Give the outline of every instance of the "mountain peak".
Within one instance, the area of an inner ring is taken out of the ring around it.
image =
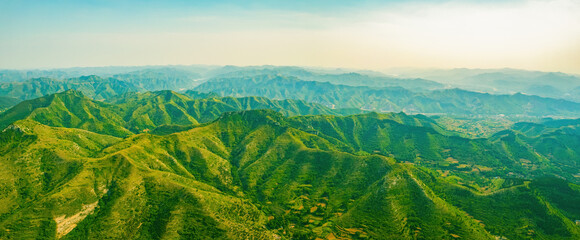
[[[56,93],[39,98],[40,99],[46,98],[49,102],[53,102],[55,99],[59,99],[62,101],[66,101],[70,104],[79,104],[81,100],[82,101],[90,101],[92,100],[85,95],[84,95],[82,91],[71,89],[62,92]]]
[[[157,96],[161,96],[168,100],[175,98],[183,98],[187,96],[183,95],[171,90],[162,90],[153,92],[151,92]]]
[[[85,96],[82,91],[77,90],[73,89],[69,89],[58,93],[52,94],[55,95],[71,95],[85,97]]]
[[[79,80],[86,81],[92,81],[104,79],[102,77],[95,75],[88,75],[86,76],[82,76],[78,78]]]
[[[262,109],[258,110],[250,110],[231,112],[226,112],[221,115],[216,121],[221,123],[236,122],[242,122],[246,124],[248,123],[254,126],[265,124],[272,124],[278,126],[282,125],[285,122],[284,117],[281,113],[270,109]]]

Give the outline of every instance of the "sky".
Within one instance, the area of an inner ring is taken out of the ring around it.
[[[580,74],[580,0],[514,0],[510,1],[488,0],[467,0],[355,1],[337,0],[251,1],[217,0],[210,1],[162,0],[101,0],[79,1],[55,0],[0,0],[0,69],[54,68],[96,66],[173,65],[207,64],[212,65],[283,65],[354,68],[377,70],[402,67],[423,68],[512,68],[547,71],[557,71]]]

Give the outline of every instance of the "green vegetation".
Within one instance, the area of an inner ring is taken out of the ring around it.
[[[488,139],[463,138],[445,129],[432,119],[421,115],[412,116],[401,113],[382,114],[372,113],[342,117],[329,115],[285,116],[317,113],[336,114],[332,109],[299,101],[275,101],[257,97],[193,99],[170,91],[127,94],[104,103],[92,101],[74,90],[22,103],[0,115],[5,130],[0,135],[0,208],[0,239],[40,238],[89,239],[99,238],[148,239],[168,238],[311,239],[353,238],[358,239],[396,238],[403,239],[493,239],[500,236],[509,238],[578,239],[580,230],[574,222],[580,215],[576,202],[580,199],[580,190],[573,174],[578,155],[564,155],[565,159],[535,143],[562,139],[553,147],[572,148],[580,143],[571,141],[569,132],[549,131],[531,138],[515,130],[503,131]],[[140,116],[147,116],[153,125],[165,124],[149,133],[139,133],[130,127],[146,122]],[[575,122],[546,122],[547,128],[568,128]],[[238,111],[257,108],[274,108],[284,113],[267,110]],[[542,176],[546,174],[559,175],[569,180]]]
[[[77,78],[73,78],[64,80],[59,80],[48,78],[36,78],[20,82],[14,82],[0,83],[0,96],[4,96],[16,98],[23,100],[36,98],[55,93],[71,89],[81,91],[86,95],[94,99],[101,100],[120,94],[131,92],[140,91],[144,90],[130,83],[111,78],[104,78],[92,75],[93,76],[85,76]]]
[[[1,112],[15,105],[19,102],[20,102],[18,99],[9,97],[0,97],[0,112]]]
[[[452,115],[435,115],[430,117],[447,130],[460,133],[462,136],[475,138],[482,137],[489,137],[496,133],[510,128],[522,122],[541,122],[543,118],[535,117],[528,117],[499,115],[482,117],[476,117]]]
[[[91,69],[52,71],[0,71],[0,97],[0,112],[0,239],[505,239],[579,239],[580,202],[580,120],[541,118],[547,115],[578,116],[580,107],[577,103],[520,94],[494,95],[454,89],[441,90],[444,85],[422,79],[391,77],[371,72],[364,74],[338,70],[318,70],[293,67],[175,67],[164,68],[133,67],[101,69],[100,76],[78,77]],[[387,111],[391,113],[368,112],[361,109]],[[421,115],[409,115],[404,112],[433,114]]]
[[[39,98],[22,102],[10,109],[0,114],[0,128],[4,128],[18,120],[25,119],[31,119],[46,125],[58,127],[76,128],[85,129],[94,132],[108,134],[114,136],[127,136],[132,133],[123,127],[124,122],[121,116],[117,115],[118,109],[108,104],[92,100],[86,97],[79,91],[70,90],[68,91]]]
[[[273,109],[279,111],[288,116],[315,114],[337,114],[359,112],[355,110],[333,110],[318,104],[313,104],[297,100],[272,100],[260,97],[194,99],[168,90],[155,92],[137,93],[129,93],[113,98],[109,98],[108,103],[89,99],[81,91],[70,90],[64,92],[22,102],[11,109],[0,114],[0,128],[4,128],[15,121],[23,119],[31,119],[46,125],[59,127],[78,128],[119,137],[125,137],[132,134],[151,131],[158,127],[168,125],[186,126],[213,121],[225,112],[255,109]]]

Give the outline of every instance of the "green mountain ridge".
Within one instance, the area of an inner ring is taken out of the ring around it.
[[[511,239],[535,238],[574,239],[580,237],[580,229],[572,222],[580,217],[577,207],[560,199],[579,199],[580,186],[553,178],[540,178],[533,180],[502,178],[492,179],[498,189],[482,193],[453,180],[455,175],[444,176],[435,170],[403,162],[395,158],[364,151],[373,140],[368,134],[393,134],[391,141],[398,139],[396,128],[405,133],[414,128],[417,142],[422,135],[460,138],[447,135],[428,118],[408,116],[403,113],[387,115],[373,113],[346,117],[318,116],[300,116],[288,118],[270,109],[224,113],[214,121],[183,131],[164,135],[136,134],[123,139],[72,128],[50,127],[31,120],[16,121],[0,134],[0,152],[4,157],[1,161],[0,202],[9,203],[0,205],[0,237],[17,239],[35,237],[71,239],[102,238],[146,239],[169,238],[203,238],[270,239],[275,238],[312,239],[316,238],[403,239],[491,239],[501,236]],[[559,197],[551,196],[555,189],[545,186],[557,186]],[[386,130],[367,131],[378,126]],[[356,145],[356,138],[368,140]]]
[[[60,127],[78,128],[119,137],[124,137],[140,132],[153,130],[158,127],[168,125],[186,126],[213,121],[225,112],[254,109],[274,109],[288,116],[315,114],[338,114],[356,112],[361,111],[347,110],[333,110],[317,104],[312,104],[297,100],[271,100],[261,97],[193,99],[169,90],[141,93],[129,93],[110,99],[106,102],[95,101],[87,97],[80,91],[69,90],[64,92],[22,102],[10,109],[0,114],[0,128],[4,128],[13,122],[23,119],[32,119],[46,125]]]
[[[14,97],[23,100],[32,99],[68,90],[76,90],[81,91],[86,95],[94,99],[101,100],[117,95],[129,92],[141,91],[144,90],[130,83],[111,78],[104,78],[92,75],[90,76],[84,76],[77,78],[72,78],[63,80],[59,80],[48,78],[36,78],[20,82],[14,82],[0,83],[0,96]]]
[[[21,101],[15,98],[9,97],[4,97],[0,96],[0,112],[9,108],[15,105]]]
[[[123,127],[123,120],[117,113],[119,109],[102,102],[91,100],[78,91],[69,90],[64,92],[22,102],[10,109],[0,114],[0,128],[3,128],[18,120],[25,119],[31,119],[50,126],[84,129],[95,132],[109,134],[115,136],[129,136],[131,133]]]

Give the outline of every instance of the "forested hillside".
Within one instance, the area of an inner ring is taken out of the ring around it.
[[[420,115],[368,113],[343,117],[323,106],[297,101],[275,101],[263,98],[220,98],[194,99],[169,91],[128,94],[101,103],[91,100],[78,91],[69,91],[23,102],[0,115],[4,131],[0,133],[1,179],[0,237],[16,239],[41,237],[69,239],[90,238],[284,238],[303,239],[326,238],[388,239],[392,238],[465,239],[524,238],[572,239],[580,238],[580,228],[573,222],[580,217],[580,212],[574,204],[580,197],[578,182],[578,154],[572,149],[580,149],[579,134],[561,129],[573,128],[577,121],[561,122],[545,121],[545,130],[532,134],[519,125],[486,139],[465,138],[447,130],[428,117]],[[278,109],[281,113],[270,110],[243,110],[256,108]],[[142,133],[145,126],[151,131]]]

